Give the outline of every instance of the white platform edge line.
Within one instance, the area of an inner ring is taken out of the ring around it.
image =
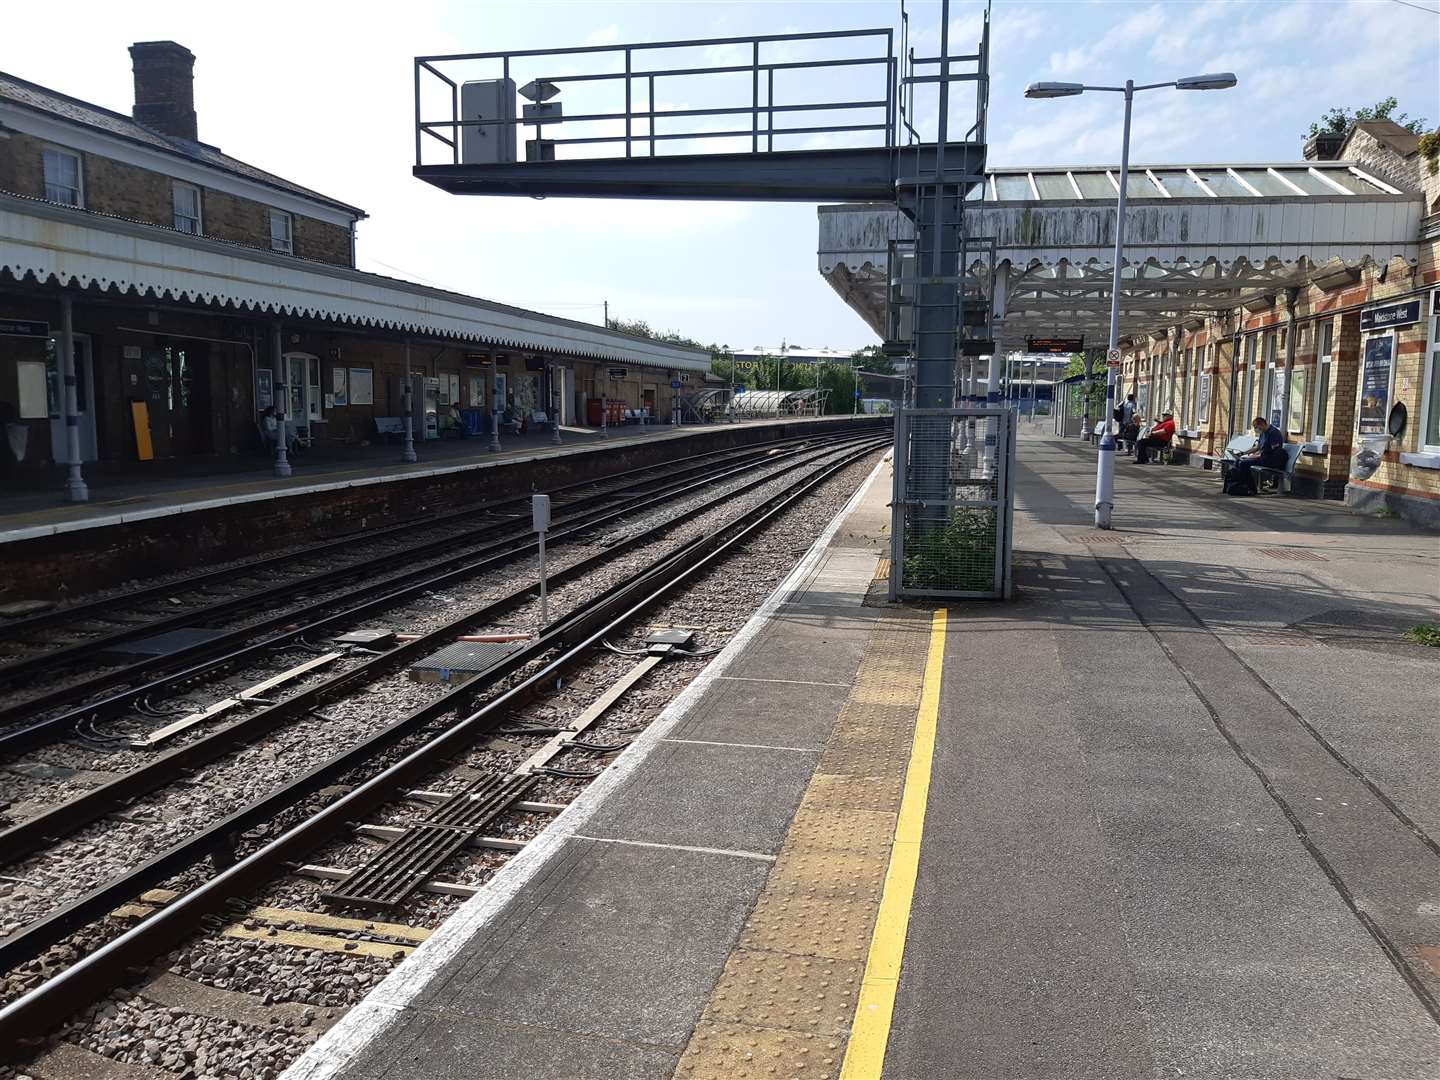
[[[480,893],[466,902],[368,995],[280,1075],[282,1080],[330,1080],[382,1035],[436,973],[482,929],[502,913],[506,906],[559,852],[568,839],[579,832],[603,803],[667,736],[792,594],[796,593],[823,556],[842,523],[852,515],[890,459],[887,452],[799,562],[730,641],[601,777],[582,792],[546,829],[493,876]]]

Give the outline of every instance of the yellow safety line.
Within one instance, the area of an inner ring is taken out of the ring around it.
[[[879,1080],[884,1063],[918,869],[919,857],[930,783],[937,725],[948,611],[942,608],[934,612],[923,685],[892,851],[841,1072],[841,1080]]]

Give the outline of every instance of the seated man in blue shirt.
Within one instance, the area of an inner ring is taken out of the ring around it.
[[[1253,424],[1257,439],[1256,447],[1230,465],[1226,480],[1226,492],[1233,495],[1256,495],[1257,489],[1252,469],[1256,467],[1284,469],[1288,460],[1284,448],[1285,438],[1278,426],[1270,424],[1264,417],[1255,417]]]

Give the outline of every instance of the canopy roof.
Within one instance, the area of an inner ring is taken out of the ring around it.
[[[1365,262],[1418,261],[1423,198],[1375,177],[1353,161],[1275,164],[1134,166],[1128,178],[1125,257],[1122,262],[1121,334],[1145,333],[1237,306],[1249,298],[1316,279],[1343,283]],[[1084,336],[1102,344],[1108,331],[1119,169],[1112,166],[994,169],[967,199],[966,232],[978,254],[967,259],[971,286],[994,296],[996,344],[1002,349],[1022,348],[1025,336]],[[883,337],[892,251],[899,280],[908,279],[914,225],[889,204],[820,206],[820,270],[841,296]]]
[[[709,351],[632,335],[401,280],[261,250],[17,196],[0,194],[0,273],[62,287],[158,298],[283,316],[321,319],[461,341],[674,370],[706,372],[710,365]]]

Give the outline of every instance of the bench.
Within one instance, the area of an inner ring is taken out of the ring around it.
[[[1285,443],[1284,448],[1287,460],[1283,469],[1257,466],[1252,466],[1252,472],[1256,475],[1256,490],[1263,490],[1263,482],[1268,478],[1274,482],[1276,494],[1284,494],[1289,491],[1295,466],[1301,450],[1300,443]]]
[[[648,408],[643,408],[639,409],[626,409],[624,412],[624,423],[635,423],[643,425],[651,420]]]
[[[404,426],[402,417],[375,417],[373,420],[377,437],[384,438],[387,442],[394,438],[403,438],[404,432]]]

